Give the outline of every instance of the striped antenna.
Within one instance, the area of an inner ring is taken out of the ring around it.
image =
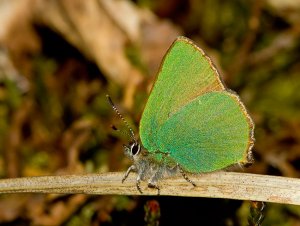
[[[135,140],[135,136],[134,133],[132,129],[129,125],[128,123],[123,116],[119,111],[115,105],[114,104],[112,100],[109,95],[106,95],[107,98],[109,103],[112,107],[113,109],[119,117],[124,123],[128,129],[130,133],[128,134],[133,141],[133,142],[137,144],[138,143],[136,139]],[[115,128],[118,130],[116,127]]]

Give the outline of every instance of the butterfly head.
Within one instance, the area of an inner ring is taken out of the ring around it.
[[[134,159],[134,157],[138,156],[141,150],[141,145],[137,142],[132,142],[127,145],[123,145],[124,149],[125,155],[131,159]]]

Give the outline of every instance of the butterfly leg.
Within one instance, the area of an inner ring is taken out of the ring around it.
[[[122,183],[126,180],[130,173],[130,172],[135,171],[137,171],[137,169],[135,165],[131,165],[126,172],[122,180]],[[137,177],[136,181],[136,185],[137,189],[141,194],[142,192],[140,187],[141,175],[140,173]]]
[[[140,184],[141,179],[139,175],[138,176],[136,180],[136,186],[138,191],[142,194],[143,193],[141,189]]]
[[[160,189],[158,185],[157,184],[158,181],[162,176],[163,169],[160,166],[156,171],[151,177],[148,182],[148,186],[149,188],[153,188],[157,189],[157,193],[158,191],[157,195],[160,195]]]
[[[126,180],[129,175],[131,171],[136,171],[137,170],[135,165],[131,165],[126,172],[122,179],[122,183]]]
[[[157,195],[160,195],[160,189],[156,182],[149,182],[148,185],[149,188],[153,188],[157,189],[157,193],[158,191]]]
[[[187,175],[186,175],[184,171],[178,163],[177,166],[178,167],[181,174],[186,181],[190,183],[195,187],[196,187],[196,185],[193,181],[189,179]]]

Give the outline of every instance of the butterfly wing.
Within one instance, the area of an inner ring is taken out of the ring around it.
[[[174,42],[166,54],[164,58],[157,76],[156,81],[153,87],[144,110],[140,123],[140,135],[143,146],[151,152],[159,149],[157,144],[158,136],[158,131],[160,128],[176,111],[196,97],[209,91],[218,91],[225,90],[225,88],[221,81],[217,71],[210,60],[199,47],[195,45],[188,39],[184,37],[179,37]]]
[[[185,171],[193,173],[208,172],[224,168],[235,163],[247,163],[247,155],[253,144],[253,125],[243,105],[240,101],[237,95],[227,91],[213,91],[197,97],[179,110],[162,125],[157,133],[157,144],[159,149],[169,153],[169,157],[174,161],[180,164]]]

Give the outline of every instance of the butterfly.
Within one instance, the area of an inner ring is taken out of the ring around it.
[[[139,126],[140,142],[136,139],[132,130],[109,98],[110,102],[114,109],[125,122],[130,131],[130,136],[132,140],[128,145],[124,145],[124,152],[133,162],[123,177],[122,183],[132,171],[137,172],[136,185],[138,191],[142,193],[140,182],[148,179],[148,187],[155,188],[160,192],[158,184],[159,180],[169,175],[180,174],[195,187],[194,182],[189,179],[186,173],[196,174],[215,171],[226,168],[235,164],[245,165],[253,162],[251,150],[254,144],[254,124],[238,95],[226,87],[217,70],[208,56],[195,44],[190,39],[180,36],[173,43],[165,55],[143,112]]]

